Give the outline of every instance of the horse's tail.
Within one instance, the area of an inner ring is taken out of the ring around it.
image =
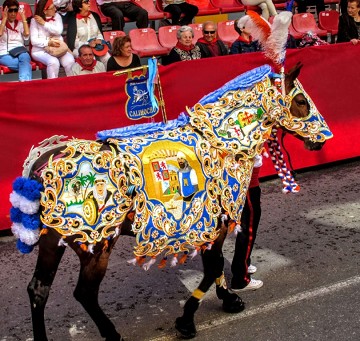
[[[18,177],[13,184],[13,190],[10,196],[10,201],[12,205],[10,212],[10,218],[13,223],[11,227],[12,232],[17,239],[17,247],[21,253],[30,253],[38,241],[40,236],[41,221],[40,218],[40,203],[41,193],[43,190],[43,185],[37,181],[24,177]]]

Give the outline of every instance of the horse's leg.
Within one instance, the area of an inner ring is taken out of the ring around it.
[[[105,314],[99,305],[98,300],[99,287],[105,275],[107,268],[110,254],[117,238],[107,241],[105,241],[96,245],[96,249],[94,250],[94,254],[84,251],[79,248],[75,249],[75,245],[72,245],[80,258],[81,266],[78,282],[74,292],[74,296],[81,304],[96,324],[102,337],[103,337],[108,341],[118,341],[123,340],[120,334],[116,330],[114,325]]]
[[[66,248],[58,245],[60,238],[59,234],[50,228],[48,233],[41,236],[39,243],[39,252],[35,271],[33,277],[28,286],[27,289],[29,295],[31,306],[32,319],[34,339],[36,341],[47,341],[44,317],[44,311],[50,289],[56,274],[57,269]]]
[[[224,260],[222,252],[222,248],[227,231],[227,227],[222,226],[221,231],[219,236],[212,246],[210,250],[206,250],[202,253],[202,257],[204,269],[204,277],[199,286],[185,304],[183,315],[176,319],[175,328],[180,332],[182,337],[187,338],[193,338],[196,334],[196,329],[194,321],[194,315],[198,308],[201,300],[214,282],[218,280],[217,293],[218,297],[222,299],[227,306],[231,304],[238,309],[237,312],[244,309],[244,305],[240,298],[235,294],[228,292],[223,272],[224,264]]]

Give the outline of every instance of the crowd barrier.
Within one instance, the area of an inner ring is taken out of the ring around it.
[[[0,179],[0,229],[10,228],[9,209],[9,197],[12,181],[22,173],[22,165],[32,145],[36,145],[44,139],[53,135],[62,135],[93,140],[97,131],[143,122],[127,120],[124,109],[127,98],[124,89],[126,75],[116,76],[109,73],[17,83],[0,83],[0,97],[1,101],[0,118],[0,146],[1,156]],[[359,109],[357,105],[358,83],[360,70],[359,59],[360,47],[345,43],[334,45],[322,46],[288,51],[286,62],[287,70],[301,60],[304,66],[300,74],[299,79],[325,118],[334,134],[334,138],[328,141],[320,152],[310,152],[305,150],[301,142],[290,136],[285,138],[285,144],[292,157],[291,161],[295,170],[360,156],[358,137],[360,129]],[[175,119],[187,106],[191,107],[201,98],[243,72],[266,63],[264,56],[260,53],[228,56],[176,63],[165,67],[160,65],[159,70],[168,119]],[[272,175],[275,171],[270,160],[266,160],[260,173],[262,177]],[[161,114],[156,118],[161,121]]]

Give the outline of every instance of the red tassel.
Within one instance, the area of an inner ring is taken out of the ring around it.
[[[179,264],[184,264],[188,256],[188,255],[184,253],[180,259],[179,262]]]
[[[159,267],[161,269],[166,267],[167,258],[163,258],[158,265],[158,269]]]
[[[144,256],[140,257],[136,257],[137,262],[139,266],[142,266],[144,264],[145,260],[146,257]]]
[[[80,244],[80,248],[84,251],[86,252],[87,250],[88,249],[86,244]]]

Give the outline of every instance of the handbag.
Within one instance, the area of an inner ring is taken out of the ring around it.
[[[17,47],[8,51],[11,56],[15,58],[19,56],[19,55],[23,53],[27,53],[28,51],[24,46],[20,46],[18,47]]]
[[[64,41],[57,39],[52,39],[55,41],[59,43],[60,45],[57,47],[51,46],[47,46],[45,47],[45,51],[52,56],[59,58],[65,55],[69,49],[67,45]]]

